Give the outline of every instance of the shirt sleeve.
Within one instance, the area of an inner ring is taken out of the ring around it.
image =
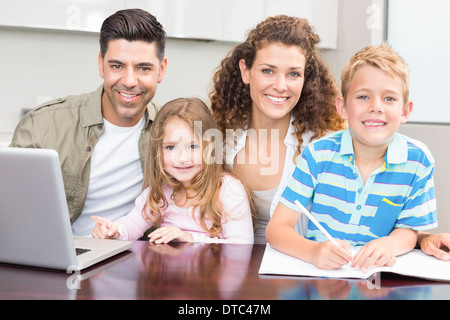
[[[437,227],[437,215],[435,193],[433,173],[434,173],[434,165],[430,165],[419,177],[412,187],[411,192],[396,222],[395,227],[399,227],[410,228],[416,230],[425,230]]]
[[[296,199],[307,209],[313,197],[315,187],[317,180],[317,176],[318,168],[312,152],[312,145],[310,144],[302,153],[301,158],[294,171],[279,201],[286,206],[292,209],[300,212],[300,210],[295,203]]]
[[[133,209],[126,215],[114,221],[118,226],[118,230],[120,234],[119,239],[126,240],[137,240],[153,225],[143,217],[143,212],[147,199],[149,192],[149,188],[146,188],[141,194],[135,201],[135,205]]]
[[[41,139],[37,136],[40,131],[37,127],[37,124],[33,112],[30,112],[24,116],[16,127],[12,140],[9,146],[11,147],[32,148],[42,148],[40,143]]]
[[[254,234],[252,216],[248,197],[245,189],[243,185],[240,181],[229,175],[225,175],[222,180],[222,185],[219,197],[224,209],[225,214],[222,220],[223,238],[219,239],[209,238],[208,242],[239,243],[248,243],[252,244],[254,241]]]

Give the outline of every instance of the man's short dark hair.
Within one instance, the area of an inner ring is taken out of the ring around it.
[[[150,43],[156,42],[158,59],[162,62],[164,58],[165,48],[166,34],[162,26],[153,15],[146,11],[141,9],[126,9],[118,11],[109,17],[103,22],[100,33],[100,39],[99,39],[102,58],[104,57],[108,48],[109,41],[120,39],[124,39],[128,41],[144,41]]]

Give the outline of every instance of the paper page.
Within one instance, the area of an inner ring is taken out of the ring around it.
[[[320,269],[311,264],[280,252],[274,249],[268,244],[267,244],[259,271],[260,274],[278,274],[287,275],[310,276],[315,277],[338,278],[359,278],[363,279],[368,278],[371,274],[364,274],[363,272],[354,270],[351,266],[351,264],[346,265],[339,269],[335,270],[326,270]]]
[[[379,271],[391,272],[403,275],[432,280],[446,281],[450,281],[450,262],[440,260],[432,256],[428,256],[419,249],[415,249],[410,252],[402,256],[398,256],[396,264],[392,267],[386,267],[378,268]]]
[[[415,249],[409,253],[398,257],[396,264],[392,267],[383,267],[373,268],[366,274],[361,271],[357,271],[349,264],[337,270],[326,270],[320,269],[311,264],[277,251],[267,244],[266,249],[261,264],[259,274],[275,274],[305,276],[332,278],[356,278],[365,279],[370,277],[373,273],[380,272],[391,272],[403,275],[427,279],[450,281],[450,262],[441,261],[436,258],[426,255],[419,249]],[[357,247],[352,250],[354,254],[362,247]]]

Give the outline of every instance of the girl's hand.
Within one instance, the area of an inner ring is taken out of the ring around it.
[[[392,249],[392,241],[387,237],[384,237],[371,241],[364,246],[359,251],[355,256],[352,266],[357,270],[362,269],[363,272],[367,272],[371,267],[378,266],[393,266],[396,261],[396,256]]]
[[[159,243],[167,243],[175,239],[182,242],[193,242],[193,238],[191,233],[185,232],[177,227],[173,226],[168,226],[166,227],[162,227],[157,229],[148,235],[150,242]]]
[[[340,246],[338,246],[334,243],[330,241],[326,241],[318,244],[318,246],[313,260],[313,264],[317,267],[321,269],[327,269],[329,270],[338,269],[352,261],[353,256],[350,250],[351,246],[348,242],[341,240],[336,240]]]
[[[102,217],[96,216],[91,216],[91,220],[92,219],[97,222],[95,225],[92,235],[94,238],[107,239],[115,239],[119,238],[120,235],[118,231],[118,226],[114,223],[109,220]]]

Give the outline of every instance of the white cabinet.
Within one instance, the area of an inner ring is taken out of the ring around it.
[[[132,8],[137,7],[145,9],[157,17],[158,21],[163,25],[169,37],[211,40],[219,40],[223,32],[223,20],[221,16],[225,2],[221,0],[152,0],[127,0],[127,7]]]
[[[283,14],[295,16],[308,19],[310,24],[314,26],[318,35],[320,36],[321,40],[320,46],[323,48],[335,49],[337,46],[338,24],[338,12],[339,0],[266,0],[266,9],[265,16],[280,14]]]
[[[15,0],[13,1],[3,1],[0,5],[0,26],[23,27],[98,32],[104,19],[111,14],[123,8],[140,8],[145,9],[154,14],[163,25],[169,37],[222,41],[241,42],[246,37],[246,32],[268,16],[273,15],[283,14],[307,18],[315,28],[322,40],[321,48],[336,48],[337,44],[338,20],[338,10],[339,0],[89,0]]]
[[[223,41],[240,42],[245,39],[247,31],[269,16],[283,14],[307,18],[314,27],[321,38],[321,48],[337,48],[338,20],[338,0],[146,0],[127,0],[127,7],[141,7],[156,15],[158,19],[164,26],[168,35],[174,37]]]
[[[4,26],[34,28],[95,32],[99,32],[101,24],[105,18],[124,7],[124,0],[92,0],[88,1],[84,0],[23,0],[5,1],[5,0],[0,2],[0,26]]]

